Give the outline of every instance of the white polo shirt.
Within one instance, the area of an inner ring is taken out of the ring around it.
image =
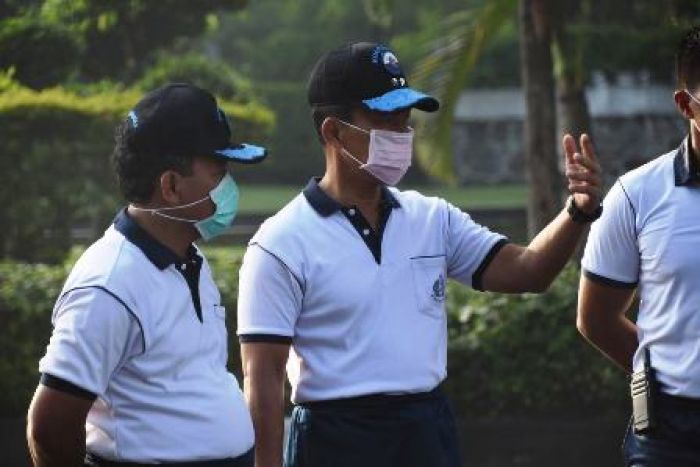
[[[379,229],[375,233],[356,207],[343,207],[324,193],[312,179],[306,189],[277,214],[266,221],[252,239],[245,255],[239,278],[238,332],[241,342],[287,342],[293,346],[286,370],[292,387],[292,400],[297,403],[326,400],[381,393],[391,394],[425,392],[433,389],[446,377],[446,343],[445,285],[448,276],[479,289],[482,272],[506,240],[472,221],[469,216],[441,199],[424,197],[418,193],[385,188]]]
[[[640,346],[634,357],[633,366],[637,372],[643,367],[643,348],[648,347],[651,355],[651,364],[656,370],[663,392],[700,399],[700,178],[687,139],[680,147],[622,176],[605,197],[602,217],[592,225],[582,264],[586,276],[592,280],[615,287],[636,288],[640,301],[637,323]]]
[[[54,329],[46,354],[39,363],[44,385],[95,400],[86,420],[87,451],[109,460],[149,463],[220,459],[236,457],[250,450],[255,442],[252,423],[237,381],[227,370],[227,337],[224,308],[207,262],[192,245],[187,262],[181,262],[176,255],[155,240],[122,211],[101,239],[88,248],[73,268],[56,303],[52,318]]]

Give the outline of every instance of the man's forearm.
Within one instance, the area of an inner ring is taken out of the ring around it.
[[[623,315],[618,315],[606,320],[594,320],[590,319],[584,320],[579,316],[577,326],[582,335],[603,354],[628,373],[632,373],[632,362],[634,354],[638,346],[638,342],[637,329],[635,324]]]
[[[549,286],[566,264],[573,254],[582,235],[586,232],[588,225],[574,222],[566,210],[562,210],[543,230],[538,233],[528,246],[525,257],[528,264],[528,272],[527,276],[533,283],[531,289],[537,291],[543,291]]]
[[[256,443],[255,450],[255,467],[282,467],[282,457],[284,425],[284,391],[283,380],[277,376],[270,375],[266,377],[258,375],[244,378],[244,388],[255,430]]]
[[[27,441],[34,467],[72,467],[83,465],[85,452],[85,432],[83,427],[76,432],[65,427],[52,430],[41,430],[30,422],[27,429]]]

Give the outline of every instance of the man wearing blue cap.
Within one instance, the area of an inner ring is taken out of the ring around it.
[[[201,237],[206,241],[229,230],[237,211],[238,189],[227,169],[227,162],[254,163],[266,157],[263,147],[231,143],[231,130],[226,116],[209,92],[188,84],[172,84],[151,92],[139,102],[118,130],[113,162],[122,193],[129,202],[100,239],[90,246],[76,263],[57,300],[52,317],[54,330],[45,355],[40,362],[41,380],[29,409],[27,437],[35,466],[105,466],[167,464],[198,466],[253,467],[254,431],[238,382],[227,370],[227,336],[224,307],[207,262],[193,242]]]
[[[303,192],[261,227],[250,242],[240,274],[238,320],[245,379],[244,385],[256,432],[256,467],[281,466],[284,367],[286,363],[294,405],[284,464],[290,467],[328,466],[397,467],[456,467],[460,465],[454,416],[439,386],[446,376],[446,343],[445,287],[448,276],[479,290],[516,292],[545,290],[568,260],[587,224],[600,214],[600,172],[588,138],[582,138],[583,154],[579,154],[572,136],[565,137],[570,198],[569,206],[526,247],[511,244],[501,235],[493,233],[444,200],[393,189],[411,164],[413,131],[408,125],[411,108],[432,112],[439,108],[437,99],[409,88],[395,53],[381,44],[355,43],[331,52],[319,60],[311,74],[308,95],[315,125],[326,156],[325,176],[312,179]]]

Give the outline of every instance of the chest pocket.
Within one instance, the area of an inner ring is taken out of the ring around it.
[[[444,304],[446,296],[446,256],[431,256],[429,257],[415,257],[410,259],[414,285],[414,291],[417,307],[419,311],[435,318],[441,318],[444,314]]]
[[[205,310],[202,326],[203,330],[200,343],[200,354],[205,355],[215,365],[226,364],[227,356],[227,343],[226,314],[226,308],[220,305],[210,305],[203,307]]]

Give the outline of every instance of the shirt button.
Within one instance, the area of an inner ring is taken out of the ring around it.
[[[368,229],[364,229],[363,232],[364,235],[367,236],[370,234],[370,230]]]
[[[350,209],[349,208],[348,213],[350,216],[354,216],[355,214],[355,209]]]

